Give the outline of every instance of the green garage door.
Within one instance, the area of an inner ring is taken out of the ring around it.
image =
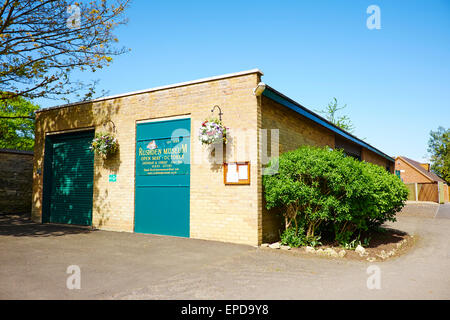
[[[58,223],[80,225],[91,225],[92,221],[93,189],[93,174],[94,156],[89,147],[94,135],[94,131],[84,131],[76,133],[52,135],[46,137],[45,159],[44,170],[44,195],[43,222]]]
[[[178,119],[176,120],[142,123],[137,125],[136,158],[135,218],[135,232],[188,237],[190,233],[189,215],[190,191],[190,119]]]

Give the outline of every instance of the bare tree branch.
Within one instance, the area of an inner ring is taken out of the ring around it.
[[[129,4],[129,0],[95,0],[78,2],[66,0],[4,0],[0,8],[0,100],[9,99],[16,97],[35,98],[41,97],[50,98],[65,98],[72,93],[85,91],[90,98],[94,92],[93,84],[84,84],[71,79],[72,72],[78,70],[82,71],[87,69],[93,72],[110,64],[113,56],[125,53],[127,49],[114,47],[118,40],[112,32],[117,26],[127,23],[123,17],[124,11]],[[80,14],[69,14],[67,9],[75,5]],[[79,19],[75,25],[71,19]]]

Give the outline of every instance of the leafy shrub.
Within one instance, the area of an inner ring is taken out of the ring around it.
[[[285,245],[289,245],[291,247],[298,247],[306,245],[306,238],[303,233],[303,230],[297,233],[295,229],[293,228],[287,228],[281,235],[281,243]]]
[[[363,231],[376,228],[386,221],[395,221],[395,215],[404,206],[408,193],[407,189],[400,179],[379,166],[349,157],[339,150],[333,150],[327,147],[323,148],[304,146],[296,150],[284,153],[277,159],[278,165],[278,173],[263,176],[264,193],[268,210],[277,206],[282,208],[285,221],[285,229],[284,238],[295,243],[294,236],[301,240],[303,236],[310,241],[322,233],[328,235],[332,240],[342,244],[348,243]]]
[[[296,231],[294,227],[291,227],[283,231],[281,235],[281,243],[285,245],[289,245],[291,247],[310,246],[314,247],[323,244],[319,241],[321,238],[321,236],[307,236],[302,228]]]
[[[344,249],[353,250],[355,250],[358,245],[360,245],[363,247],[368,247],[370,242],[371,237],[365,237],[361,243],[360,236],[360,234],[359,233],[357,237],[350,241],[337,241]]]

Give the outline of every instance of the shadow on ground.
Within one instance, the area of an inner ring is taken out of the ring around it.
[[[30,237],[54,237],[75,234],[80,234],[93,232],[94,230],[86,228],[73,226],[66,226],[47,224],[42,224],[31,221],[29,217],[25,215],[2,214],[0,217],[0,236]]]
[[[408,234],[408,233],[396,229],[385,227],[384,228],[384,232],[377,232],[376,234],[372,234],[371,240],[369,245],[368,248],[376,248],[383,245],[394,244],[396,244],[403,240]]]

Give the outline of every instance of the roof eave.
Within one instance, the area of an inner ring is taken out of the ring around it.
[[[297,102],[291,99],[278,91],[267,85],[266,84],[266,88],[263,92],[262,95],[289,108],[313,121],[337,134],[344,138],[353,142],[383,157],[391,162],[395,162],[394,158],[391,157],[376,148],[365,142],[348,132],[338,127],[319,115],[306,108]]]

